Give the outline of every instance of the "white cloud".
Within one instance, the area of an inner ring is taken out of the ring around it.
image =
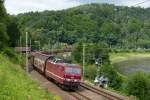
[[[23,12],[35,11],[52,10],[59,10],[68,8],[80,5],[82,4],[95,2],[102,3],[112,3],[118,5],[132,6],[138,3],[143,2],[143,0],[5,0],[5,2],[6,8],[8,13],[12,14],[25,13]],[[139,5],[139,6],[144,7],[150,7],[150,0],[148,3],[148,1],[144,3]]]
[[[145,8],[150,7],[150,1],[142,0],[122,0],[121,3],[121,5],[130,6],[140,6]],[[138,4],[140,5],[135,5]],[[144,1],[145,1],[145,2],[144,3]],[[140,3],[142,4],[139,4]]]
[[[13,14],[24,13],[22,12],[36,11],[51,10],[57,10],[64,9],[72,7],[79,5],[80,5],[80,2],[68,0],[56,0],[58,1],[54,0],[6,0],[5,3],[6,8],[8,13]]]

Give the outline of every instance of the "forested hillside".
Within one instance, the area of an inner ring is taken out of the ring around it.
[[[24,32],[27,31],[29,32],[32,38],[32,41],[39,40],[41,41],[42,45],[50,43],[53,44],[57,42],[61,42],[71,44],[73,44],[79,41],[85,41],[91,43],[103,43],[107,45],[112,48],[150,48],[150,8],[144,9],[145,8],[135,7],[131,7],[117,6],[106,4],[92,4],[88,5],[84,5],[60,11],[51,11],[37,12],[33,12],[22,14],[20,14],[17,16],[19,24],[22,25],[22,29]]]

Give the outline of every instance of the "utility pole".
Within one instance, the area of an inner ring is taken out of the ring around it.
[[[99,77],[99,59],[95,59],[95,64],[97,68],[97,73],[96,77]]]
[[[40,40],[39,42],[39,52],[40,50]]]
[[[22,39],[20,35],[20,51],[22,51]],[[22,53],[23,52],[20,52],[20,57]]]
[[[32,43],[31,38],[30,40],[30,51],[31,53]]]
[[[51,54],[52,49],[51,40],[49,38],[49,44],[48,42],[49,46],[49,51]]]
[[[33,42],[38,43],[38,48],[40,52],[40,41],[35,41]]]
[[[85,69],[85,44],[83,42],[83,79],[84,81]]]
[[[53,50],[55,42],[56,41],[52,40],[51,51],[52,56],[53,54]]]
[[[29,73],[28,64],[28,32],[26,32],[26,72]]]

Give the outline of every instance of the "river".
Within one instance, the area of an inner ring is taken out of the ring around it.
[[[147,73],[150,73],[150,58],[140,58],[142,59],[138,58],[140,59],[128,60],[116,63],[113,64],[115,68],[117,68],[119,71],[120,72],[125,75],[127,75],[131,73],[139,71],[143,71]]]

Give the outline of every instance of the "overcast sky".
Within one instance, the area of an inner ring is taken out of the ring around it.
[[[101,3],[109,3],[117,5],[121,5],[132,6],[138,3],[140,3],[144,1],[147,1],[145,0],[5,0],[5,6],[7,10],[8,13],[12,14],[25,13],[23,12],[35,11],[52,10],[59,10],[68,8],[73,7],[84,4],[91,3],[96,3],[94,2]],[[146,7],[144,8],[149,7],[150,7],[150,0],[146,0],[148,1],[137,6]]]

